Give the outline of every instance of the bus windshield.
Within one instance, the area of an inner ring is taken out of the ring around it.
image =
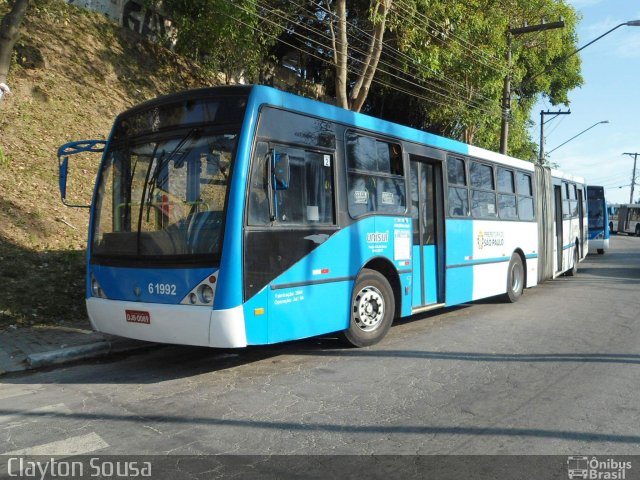
[[[92,245],[94,257],[101,258],[175,259],[176,256],[201,260],[219,256],[221,248],[221,229],[230,171],[237,140],[238,132],[229,131],[221,132],[191,128],[177,133],[165,134],[145,140],[119,142],[109,150],[102,168],[97,193]]]

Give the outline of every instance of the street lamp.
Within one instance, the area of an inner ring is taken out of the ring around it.
[[[590,45],[619,28],[623,26],[640,26],[640,20],[631,20],[633,21],[628,21],[620,24],[614,27],[593,40],[579,48],[567,56],[562,59],[565,60],[571,57]]]
[[[500,153],[507,155],[508,149],[508,140],[509,120],[511,104],[511,79],[512,57],[512,37],[515,36],[533,32],[539,32],[552,29],[564,28],[565,24],[563,20],[561,21],[517,28],[509,28],[506,33],[507,37],[507,72],[505,76],[504,81],[502,100],[502,110],[500,144]]]
[[[582,50],[614,31],[623,26],[631,26],[635,27],[640,26],[640,20],[631,20],[617,25],[604,33],[566,56],[559,59],[537,73],[527,78],[520,87],[529,83],[539,76],[545,73],[552,68],[556,67]],[[506,141],[508,133],[503,131],[501,139],[501,153],[506,153]],[[543,160],[543,151],[541,145],[541,152],[539,158],[541,164]],[[504,152],[502,151],[504,142]],[[541,143],[543,140],[541,137]]]
[[[591,129],[600,124],[607,124],[610,122],[607,120],[603,121],[601,121],[596,123],[584,130],[569,139],[556,147],[548,152],[547,151],[547,155],[551,154],[553,152],[571,141]],[[543,139],[541,139],[542,143]]]

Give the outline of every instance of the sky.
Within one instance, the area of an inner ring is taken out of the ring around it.
[[[571,115],[561,115],[550,121],[551,116],[545,116],[545,151],[549,152],[567,140],[599,122],[608,120],[609,124],[598,124],[548,155],[547,159],[564,172],[584,177],[588,184],[604,186],[607,200],[612,203],[628,203],[630,199],[630,189],[634,158],[623,153],[640,153],[640,27],[622,26],[581,51],[583,86],[569,92],[570,105],[553,106],[546,100],[539,101],[533,111],[534,127],[530,130],[534,139],[539,139],[540,110],[571,110]],[[619,24],[633,20],[640,20],[640,0],[567,0],[581,13],[582,19],[578,26],[578,47],[582,46]],[[640,154],[638,156],[634,202],[640,197]]]

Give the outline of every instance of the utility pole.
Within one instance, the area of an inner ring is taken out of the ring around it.
[[[562,28],[566,25],[562,19],[561,21],[517,28],[509,28],[506,33],[507,39],[507,51],[506,55],[507,65],[507,72],[505,76],[503,89],[502,104],[501,132],[500,143],[500,153],[507,154],[508,148],[508,138],[509,122],[511,113],[510,109],[511,105],[511,79],[512,57],[512,40],[513,36],[521,35],[526,33],[535,32],[559,28]]]
[[[545,122],[544,117],[546,115],[553,115],[554,117],[558,115],[566,115],[571,114],[571,110],[563,111],[558,110],[557,112],[547,111],[540,110],[540,140],[539,157],[538,161],[539,165],[544,165],[544,126]]]
[[[636,175],[636,171],[637,157],[640,153],[625,153],[622,155],[627,155],[632,156],[634,157],[634,161],[633,170],[631,181],[631,188],[629,204],[634,204],[633,199],[634,191]]]

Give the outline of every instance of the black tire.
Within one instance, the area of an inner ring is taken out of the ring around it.
[[[351,306],[349,327],[342,332],[343,340],[353,347],[364,347],[376,344],[386,335],[393,321],[395,310],[395,300],[391,286],[385,277],[375,270],[363,269],[357,279],[353,290]]]
[[[566,273],[567,276],[576,276],[578,271],[578,264],[579,260],[578,255],[578,247],[576,246],[574,250],[573,261],[573,266]]]
[[[636,224],[635,234],[636,236],[640,237],[640,224],[638,224],[637,226]]]
[[[597,249],[597,253],[600,255],[603,255],[605,253],[604,249]]]
[[[507,275],[507,290],[503,297],[504,301],[508,303],[515,303],[523,294],[525,283],[525,273],[522,258],[517,253],[513,253],[509,263]]]
[[[610,234],[615,234],[616,232],[614,231],[613,222],[610,222],[609,226],[610,232]]]

